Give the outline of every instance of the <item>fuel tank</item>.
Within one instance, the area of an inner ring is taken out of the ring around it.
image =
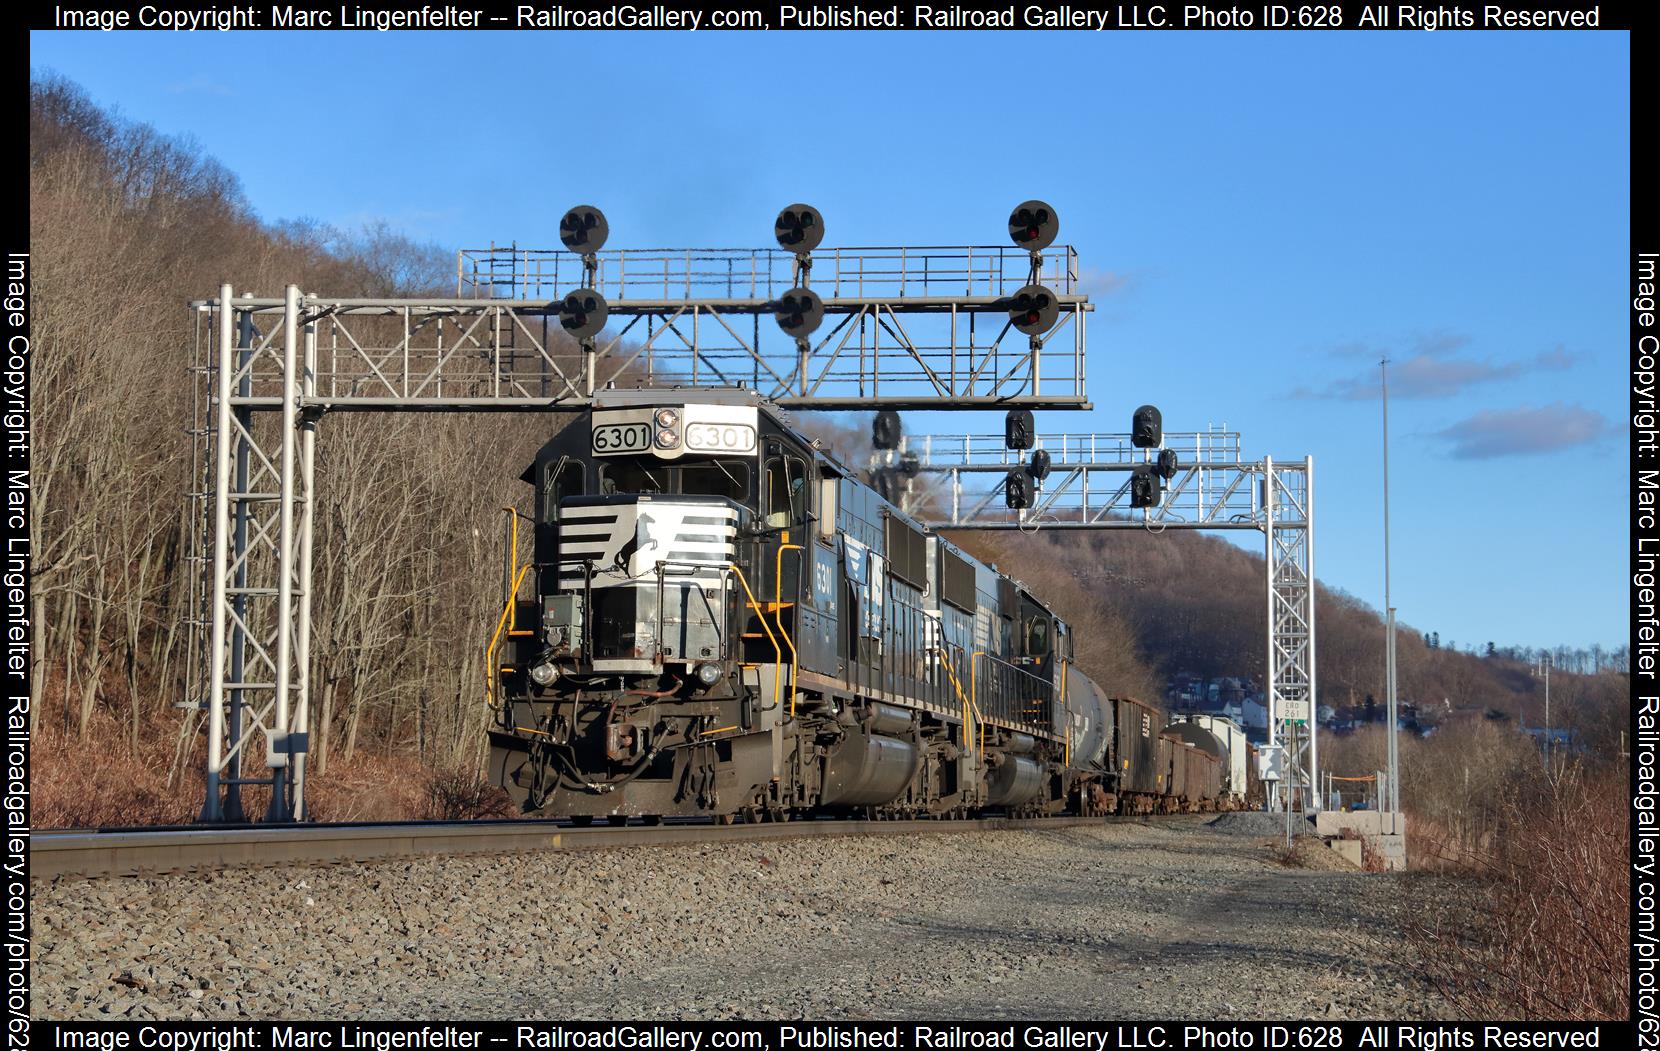
[[[825,777],[820,803],[825,806],[864,806],[886,804],[903,794],[918,768],[919,754],[914,744],[894,738],[851,731],[831,754],[826,764]]]
[[[1006,756],[989,772],[987,804],[993,806],[1017,806],[1030,802],[1038,797],[1043,787],[1043,768],[1037,761],[1019,756]]]

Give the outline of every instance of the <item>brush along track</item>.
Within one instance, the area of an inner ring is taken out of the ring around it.
[[[916,835],[934,833],[1099,826],[1112,818],[1061,817],[1032,819],[994,817],[975,820],[810,820],[725,826],[697,823],[644,826],[581,828],[540,820],[449,823],[327,824],[268,827],[134,829],[36,832],[29,843],[31,878],[67,876],[94,877],[293,863],[331,863],[377,859],[535,851],[583,851],[629,847],[763,841],[823,837]]]

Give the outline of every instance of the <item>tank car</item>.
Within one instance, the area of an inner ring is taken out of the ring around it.
[[[1096,813],[1122,807],[1122,780],[1161,777],[1148,750],[1159,740],[1153,709],[1111,700],[1074,665],[1069,627],[1024,586],[921,527],[749,390],[606,391],[541,449],[521,477],[532,488],[531,513],[513,512],[511,523],[531,533],[528,560],[510,538],[499,621],[486,653],[492,776],[524,810],[588,821],[706,814],[722,821],[776,819],[810,813],[951,817],[992,810],[1011,814]],[[1120,769],[1117,759],[1126,739],[1141,749]]]
[[[1226,810],[1249,808],[1261,805],[1260,785],[1256,780],[1255,749],[1248,741],[1245,731],[1237,722],[1224,716],[1211,714],[1195,714],[1184,717],[1171,725],[1171,729],[1196,746],[1207,751],[1219,760],[1221,781],[1217,809]]]

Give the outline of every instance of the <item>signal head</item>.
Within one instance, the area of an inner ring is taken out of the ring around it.
[[[1039,448],[1033,451],[1027,467],[1027,473],[1036,481],[1040,482],[1045,479],[1052,469],[1052,458],[1048,450]]]
[[[1059,232],[1058,216],[1048,204],[1039,200],[1029,200],[1016,207],[1011,214],[1008,223],[1008,233],[1016,246],[1031,251],[1039,251],[1053,243]]]
[[[1018,510],[1030,507],[1031,482],[1025,472],[1017,469],[1009,472],[1006,477],[1005,484],[1005,503],[1008,508]]]
[[[797,203],[783,209],[775,221],[775,237],[782,248],[797,254],[808,253],[820,244],[824,235],[824,224],[822,216],[816,209],[809,205]]]
[[[1131,438],[1133,446],[1139,448],[1156,448],[1162,444],[1162,415],[1156,407],[1149,404],[1137,408],[1133,414]]]
[[[872,442],[874,448],[885,451],[898,448],[902,433],[902,424],[898,413],[891,410],[883,410],[877,414],[873,421]]]
[[[1035,440],[1035,421],[1032,411],[1028,409],[1010,409],[1006,415],[1005,426],[1005,448],[1011,450],[1023,450],[1032,448]]]
[[[1156,508],[1162,499],[1162,483],[1157,473],[1148,465],[1143,464],[1136,467],[1132,473],[1130,481],[1130,506],[1137,509],[1144,508]]]
[[[1158,455],[1155,470],[1166,481],[1173,479],[1180,467],[1178,454],[1172,449],[1161,449]]]
[[[1029,285],[1020,289],[1009,301],[1009,318],[1014,328],[1029,336],[1041,335],[1054,327],[1059,317],[1059,303],[1054,293],[1042,285]]]
[[[568,293],[559,303],[559,317],[562,328],[571,337],[581,340],[597,335],[605,326],[608,315],[608,306],[603,296],[595,290],[584,288]]]
[[[568,250],[585,254],[597,252],[602,248],[608,237],[608,223],[602,212],[593,206],[580,205],[569,210],[561,219],[559,232],[561,241]]]
[[[809,288],[797,287],[785,292],[780,298],[775,318],[781,329],[788,335],[800,338],[808,336],[820,326],[824,316],[824,306],[819,296]]]

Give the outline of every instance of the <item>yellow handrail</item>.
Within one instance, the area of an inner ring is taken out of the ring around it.
[[[975,751],[983,758],[984,750],[984,729],[981,725],[978,747],[976,750],[973,734],[979,715],[977,705],[963,692],[960,681],[946,652],[941,648],[936,647],[935,652],[939,655],[941,662],[956,693],[963,706],[964,732],[964,745]]]
[[[518,512],[513,507],[504,506],[500,509],[509,516],[510,534],[508,555],[510,559],[509,574],[514,579],[495,630],[486,648],[484,666],[487,705],[493,710],[498,706],[496,691],[500,670],[496,665],[496,654],[505,628],[507,637],[534,633],[516,631],[516,605],[518,592],[524,578],[532,564],[527,562],[521,569],[518,565],[517,556]]]
[[[781,685],[782,649],[767,620],[764,611],[756,598],[741,569],[736,563],[729,563],[729,567],[738,578],[751,607],[756,610],[759,622],[775,650],[775,699]]]
[[[789,713],[793,719],[795,713],[797,682],[798,654],[782,621],[782,561],[785,550],[805,550],[802,545],[781,543],[777,551],[775,571],[775,594],[774,613],[780,633],[791,653],[790,698]],[[777,690],[777,675],[775,671],[775,694]]]
[[[493,710],[498,706],[494,691],[500,671],[495,665],[495,657],[499,642],[503,636],[503,628],[507,626],[514,615],[518,590],[531,566],[528,562],[519,571],[513,585],[513,589],[498,620],[496,628],[487,647],[485,655],[486,698],[489,707]],[[508,634],[514,633],[509,629]]]

